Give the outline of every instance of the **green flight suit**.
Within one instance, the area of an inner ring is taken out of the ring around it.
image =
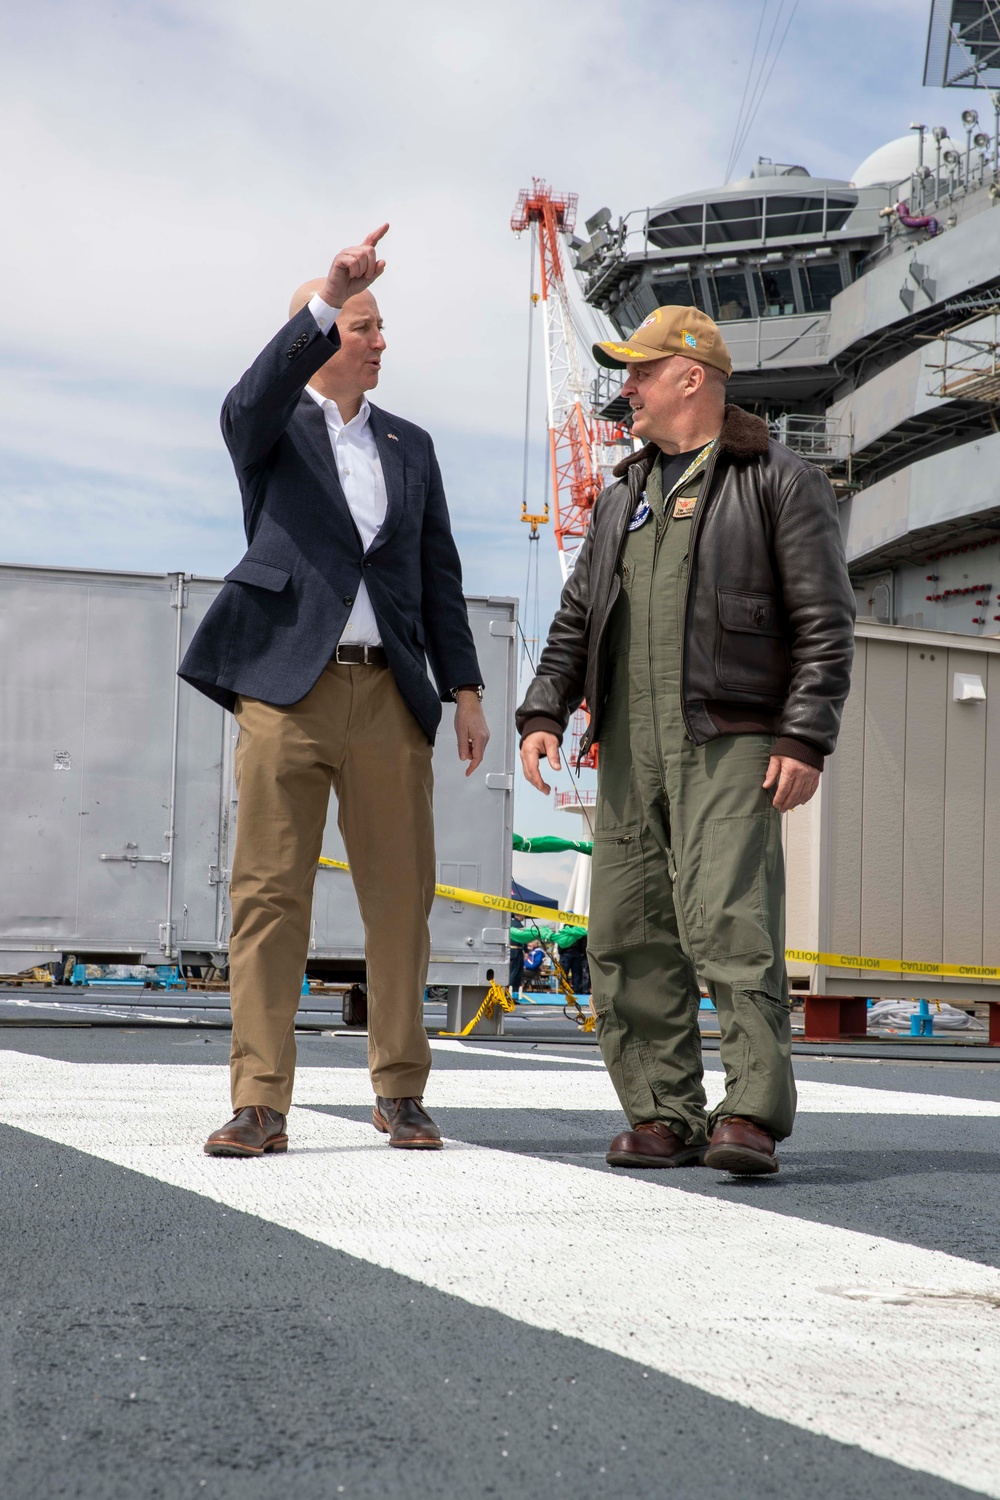
[[[662,1119],[687,1142],[700,1143],[724,1114],[752,1119],[779,1140],[792,1129],[796,1099],[791,1063],[789,1004],[784,954],[784,879],[780,819],[762,785],[774,738],[763,734],[725,735],[698,747],[687,737],[681,712],[680,671],[690,520],[674,515],[675,507],[693,512],[707,463],[708,449],[663,500],[661,463],[654,464],[646,486],[651,519],[627,536],[619,566],[622,589],[608,625],[609,694],[601,726],[588,950],[600,1048],[630,1124]],[[699,974],[717,1006],[727,1091],[723,1102],[706,1121],[699,1025]]]

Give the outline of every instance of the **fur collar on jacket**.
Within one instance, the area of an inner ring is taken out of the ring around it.
[[[724,412],[724,419],[720,437],[720,448],[738,462],[746,462],[764,455],[768,449],[769,435],[767,425],[762,419],[732,404],[726,404]],[[649,466],[660,451],[655,444],[649,443],[640,450],[620,461],[612,471],[616,478],[622,478],[633,465],[643,463]]]

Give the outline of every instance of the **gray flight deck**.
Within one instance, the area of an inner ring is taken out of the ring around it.
[[[393,1153],[369,1126],[364,1036],[341,1031],[300,1035],[299,1107],[291,1114],[289,1155],[268,1161],[216,1162],[200,1155],[202,1129],[225,1114],[228,1034],[218,1029],[75,1026],[2,1028],[0,1334],[0,1491],[6,1499],[149,1500],[203,1495],[228,1500],[353,1498],[651,1500],[787,1500],[948,1500],[972,1493],[997,1494],[996,1423],[989,1418],[1000,1287],[1000,1068],[976,1061],[797,1060],[803,1109],[777,1179],[740,1182],[710,1171],[611,1173],[602,1156],[618,1120],[594,1044],[567,1034],[565,1045],[537,1042],[437,1043],[427,1099],[449,1142],[434,1156]],[[949,1292],[939,1303],[883,1305],[886,1282],[923,1285],[940,1273]],[[825,1375],[802,1399],[813,1312],[841,1320],[815,1351]],[[652,1363],[646,1338],[675,1277],[677,1327]],[[760,1236],[773,1265],[744,1310],[739,1283]],[[948,1365],[956,1317],[970,1337],[966,1375]],[[622,1211],[657,1229],[645,1245],[623,1234]],[[491,1226],[481,1243],[471,1191]],[[625,1322],[608,1339],[598,1309]],[[401,1219],[399,1197],[415,1193],[413,1218]],[[853,1388],[861,1416],[839,1419]],[[943,1375],[936,1389],[921,1362]]]

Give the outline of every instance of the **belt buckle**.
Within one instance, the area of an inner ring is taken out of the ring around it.
[[[366,644],[339,643],[336,649],[335,659],[338,664],[355,665],[363,664],[367,665],[371,664],[370,652],[375,649]]]

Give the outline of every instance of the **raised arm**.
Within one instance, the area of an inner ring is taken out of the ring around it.
[[[317,304],[315,313],[310,302],[297,311],[264,349],[227,397],[222,410],[222,433],[238,471],[245,476],[264,462],[289,422],[304,389],[316,372],[334,356],[341,345],[335,319],[348,298],[367,289],[385,268],[385,261],[377,258],[376,246],[390,227],[386,224],[371,232],[360,245],[345,248],[335,255],[323,286],[316,294]]]

